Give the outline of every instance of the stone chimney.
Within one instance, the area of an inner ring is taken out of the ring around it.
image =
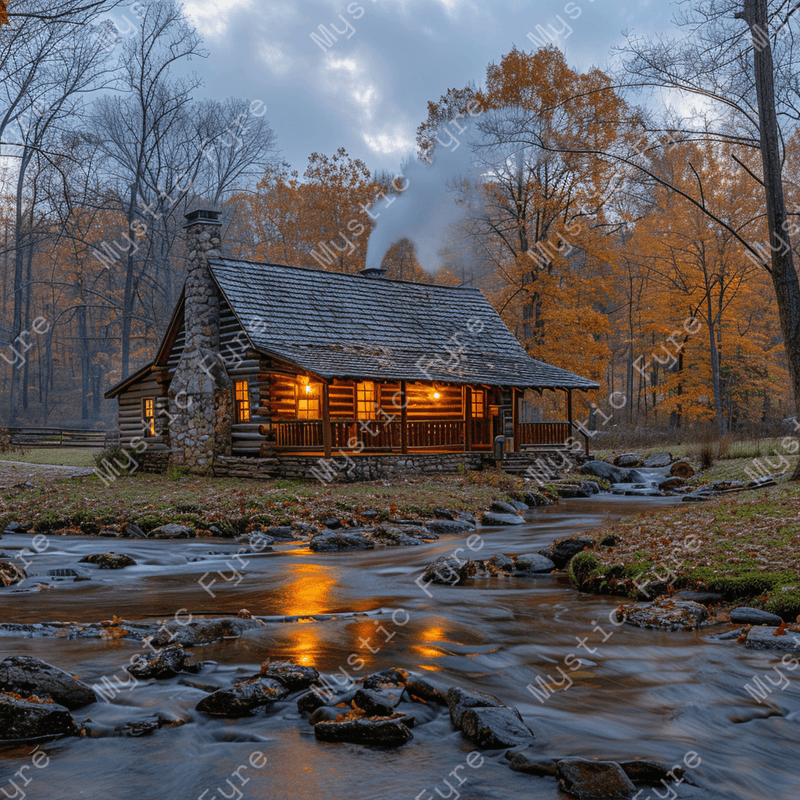
[[[208,260],[221,257],[219,211],[196,210],[186,215],[185,226],[189,256],[189,270],[185,286],[185,308],[184,312],[185,346],[170,385],[169,394],[170,463],[186,466],[195,472],[212,473],[214,457],[230,455],[233,408],[232,385],[220,355],[219,310],[220,293],[208,267]]]

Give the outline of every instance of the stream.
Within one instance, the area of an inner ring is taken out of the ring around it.
[[[55,621],[96,622],[116,616],[131,620],[167,620],[182,612],[215,617],[236,614],[242,607],[267,621],[264,627],[231,640],[191,649],[197,661],[212,662],[190,681],[217,686],[255,674],[266,657],[294,661],[331,674],[344,669],[356,678],[395,666],[416,672],[439,687],[457,685],[490,693],[518,709],[535,734],[537,755],[621,760],[642,757],[677,766],[692,752],[701,762],[686,773],[696,785],[641,792],[639,800],[660,797],[753,800],[800,797],[800,770],[795,762],[800,734],[800,673],[787,673],[790,685],[759,704],[743,686],[781,661],[772,653],[747,650],[736,642],[712,640],[713,627],[694,632],[659,632],[608,622],[620,599],[583,595],[572,589],[566,575],[474,580],[465,585],[421,585],[416,581],[431,561],[466,545],[466,537],[448,535],[430,545],[338,553],[312,553],[303,545],[276,545],[273,552],[250,556],[237,586],[218,577],[209,594],[197,581],[203,574],[223,570],[239,546],[229,540],[111,540],[92,537],[47,537],[48,548],[34,558],[29,573],[74,566],[84,555],[112,550],[133,556],[138,566],[93,572],[91,582],[59,582],[55,588],[32,592],[0,590],[0,621],[24,623]],[[76,720],[112,727],[160,714],[187,722],[140,737],[71,738],[42,743],[49,765],[30,770],[25,795],[33,800],[77,798],[204,800],[228,798],[395,800],[449,796],[445,779],[475,748],[442,717],[404,746],[393,750],[316,742],[313,729],[290,702],[271,715],[232,720],[208,717],[194,709],[206,692],[175,679],[146,682],[72,713]],[[654,514],[677,500],[604,495],[526,511],[526,525],[478,528],[483,546],[475,557],[536,552],[556,539],[645,509]],[[0,636],[0,657],[30,654],[68,671],[91,686],[117,674],[142,647],[134,641],[5,636]],[[512,772],[500,752],[487,751],[481,766],[464,771],[460,798],[565,800],[555,779]],[[0,798],[15,796],[8,782],[21,766],[30,763],[33,744],[0,747]],[[566,690],[553,686],[568,655],[583,659]],[[10,556],[31,543],[31,535],[3,535],[0,549]],[[244,764],[248,781],[235,791],[224,781]],[[537,678],[551,690],[528,691]]]

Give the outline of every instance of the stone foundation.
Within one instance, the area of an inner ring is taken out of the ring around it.
[[[482,453],[428,453],[424,454],[413,454],[359,455],[347,461],[341,457],[333,458],[326,466],[319,457],[290,456],[262,458],[222,457],[214,460],[214,475],[218,477],[230,477],[260,479],[286,478],[319,480],[324,483],[341,483],[391,478],[410,475],[457,474],[460,470],[471,471],[482,469],[488,456]],[[495,465],[492,460],[488,464]]]
[[[169,464],[170,454],[167,452],[153,452],[145,451],[137,456],[137,460],[141,463],[140,471],[147,473],[162,473],[166,472]]]

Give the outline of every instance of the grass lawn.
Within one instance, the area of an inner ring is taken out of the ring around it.
[[[594,550],[579,554],[572,563],[573,580],[587,590],[611,594],[645,597],[684,588],[714,591],[730,601],[745,601],[794,621],[800,614],[800,484],[782,483],[775,487],[725,496],[707,503],[687,505],[623,520],[613,525],[587,532],[596,541],[615,542],[610,546],[597,545]]]
[[[432,478],[410,478],[392,486],[381,481],[330,486],[314,481],[285,480],[261,481],[171,475],[136,474],[123,476],[106,486],[97,476],[53,480],[40,486],[15,488],[0,494],[0,530],[10,521],[27,522],[40,532],[97,533],[103,527],[117,527],[128,520],[134,522],[146,532],[169,522],[185,523],[201,533],[214,524],[225,535],[240,535],[253,527],[287,524],[294,520],[313,522],[333,516],[358,519],[360,511],[374,510],[383,518],[434,517],[434,508],[481,513],[494,499],[504,500],[532,488],[517,477],[488,471]]]
[[[27,448],[23,450],[13,450],[4,452],[0,457],[0,464],[4,461],[13,461],[34,464],[43,464],[65,466],[88,467],[94,467],[94,455],[100,450],[89,448]]]

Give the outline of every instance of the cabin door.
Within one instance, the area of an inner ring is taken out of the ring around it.
[[[489,413],[486,390],[473,388],[471,392],[470,415],[470,420],[472,440],[473,446],[487,446],[491,444]]]

